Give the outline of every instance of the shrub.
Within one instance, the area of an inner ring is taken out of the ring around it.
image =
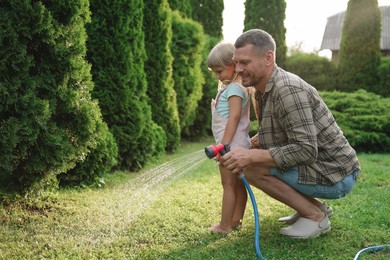
[[[173,12],[172,26],[173,34],[171,50],[174,58],[173,69],[174,88],[177,95],[176,97],[180,121],[180,124],[182,135],[189,135],[190,130],[189,128],[193,123],[195,119],[195,114],[198,103],[202,96],[202,86],[204,80],[201,68],[202,60],[202,53],[204,46],[204,36],[202,26],[198,23],[192,20],[181,17],[179,11]]]
[[[172,69],[173,57],[171,52],[172,36],[172,12],[169,7],[167,0],[144,0],[145,5],[143,11],[144,18],[143,21],[143,30],[145,34],[145,47],[147,58],[145,65],[145,69],[147,80],[147,95],[150,99],[150,105],[152,109],[152,115],[153,121],[163,128],[166,134],[166,151],[173,152],[180,144],[180,134],[181,136],[179,117],[176,98],[176,93],[174,89],[174,83],[172,75]]]
[[[24,1],[10,0],[2,3],[0,10],[0,31],[5,33],[0,34],[1,47],[0,52],[0,93],[1,101],[0,116],[1,120],[0,135],[0,173],[1,185],[15,184],[26,195],[36,195],[48,188],[57,188],[56,176],[71,169],[83,158],[98,146],[96,139],[101,139],[99,128],[103,124],[100,110],[96,101],[91,99],[90,92],[93,87],[90,71],[90,65],[85,61],[86,47],[85,23],[90,19],[88,0],[68,1]]]
[[[218,86],[218,81],[213,74],[208,68],[207,63],[207,58],[210,51],[220,39],[214,37],[206,36],[206,42],[205,47],[202,54],[203,60],[201,67],[205,80],[202,89],[203,96],[198,103],[195,114],[197,115],[192,125],[189,129],[188,133],[186,132],[185,138],[192,139],[203,136],[212,135],[211,128],[211,99],[216,97]]]
[[[373,93],[368,92],[364,90],[360,90],[352,93],[338,92],[339,91],[330,92],[320,92],[321,95],[336,119],[337,122],[352,146],[359,152],[390,152],[390,98],[382,98],[382,97]]]
[[[92,64],[92,71],[95,88],[92,94],[99,102],[104,119],[107,123],[118,145],[119,157],[119,164],[120,169],[136,170],[144,166],[150,154],[162,153],[165,149],[154,151],[153,148],[160,147],[145,143],[141,143],[140,139],[146,134],[156,135],[152,130],[164,135],[166,134],[158,130],[154,127],[146,93],[147,84],[144,66],[146,59],[142,18],[143,14],[143,0],[132,1],[122,0],[109,1],[91,0],[92,22],[87,26],[88,36],[88,59]],[[138,153],[144,146],[151,147],[142,154]]]
[[[249,136],[252,137],[257,134],[258,134],[259,126],[259,124],[257,120],[251,120],[250,125],[249,132]]]
[[[376,91],[373,91],[376,93],[386,97],[390,97],[390,57],[383,57],[381,60],[380,66],[378,68],[378,72],[380,84],[379,83],[380,88]]]
[[[77,166],[65,173],[59,175],[58,178],[60,186],[74,186],[95,185],[99,186],[103,183],[102,176],[110,172],[117,163],[118,148],[113,136],[105,123],[100,123],[98,126],[98,132],[96,139],[97,146],[78,163]]]
[[[327,91],[336,89],[336,84],[335,80],[336,72],[336,66],[330,61],[326,57],[321,57],[313,53],[309,54],[309,53],[296,52],[286,59],[286,69],[291,72],[299,76],[318,90],[325,90]]]

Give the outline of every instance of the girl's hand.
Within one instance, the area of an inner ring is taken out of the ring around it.
[[[251,143],[252,147],[250,148],[255,149],[261,148],[260,147],[258,138],[258,134],[257,134],[251,138]]]

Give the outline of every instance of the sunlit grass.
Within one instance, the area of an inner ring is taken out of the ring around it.
[[[149,190],[145,190],[134,200],[135,194],[139,194],[142,184],[138,177],[154,169],[161,164],[201,150],[213,140],[206,139],[195,143],[183,143],[176,153],[157,159],[139,173],[118,173],[107,177],[107,186],[103,189],[64,190],[56,194],[57,202],[52,208],[36,212],[24,210],[17,205],[4,207],[0,207],[0,259],[256,259],[254,247],[254,224],[253,209],[249,199],[243,227],[224,236],[210,234],[206,228],[220,220],[221,188],[218,169],[214,161],[208,159],[195,168],[186,172],[178,178],[159,183]],[[375,155],[359,154],[363,172],[356,187],[349,196],[338,200],[327,201],[334,209],[334,215],[331,219],[332,231],[318,238],[306,240],[295,240],[279,235],[279,230],[283,225],[276,219],[292,212],[289,208],[267,196],[257,189],[253,189],[258,205],[261,224],[261,252],[268,259],[352,259],[357,252],[366,247],[390,243],[390,155]],[[390,259],[389,249],[375,253],[366,253],[359,259]]]

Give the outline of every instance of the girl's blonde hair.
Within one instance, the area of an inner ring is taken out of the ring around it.
[[[233,58],[233,53],[235,49],[234,44],[229,42],[222,41],[213,47],[208,56],[207,63],[208,68],[210,69],[213,67],[226,67],[234,63]],[[233,78],[229,83],[232,81],[239,81],[238,76],[236,72]],[[219,82],[219,88],[224,87],[222,82]]]
[[[213,48],[210,52],[208,56],[208,60],[207,60],[209,68],[214,67],[225,67],[233,63],[233,57],[234,47],[233,43],[221,41],[216,45]]]

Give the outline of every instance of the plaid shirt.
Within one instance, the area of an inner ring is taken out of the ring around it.
[[[279,168],[283,171],[293,167],[299,167],[299,182],[306,184],[325,184],[330,185],[340,181],[355,170],[360,171],[360,165],[355,151],[350,145],[340,129],[330,111],[314,87],[310,85],[294,74],[285,71],[276,65],[267,84],[264,94],[257,91],[255,97],[257,102],[259,122],[259,143],[261,149],[268,149]]]

